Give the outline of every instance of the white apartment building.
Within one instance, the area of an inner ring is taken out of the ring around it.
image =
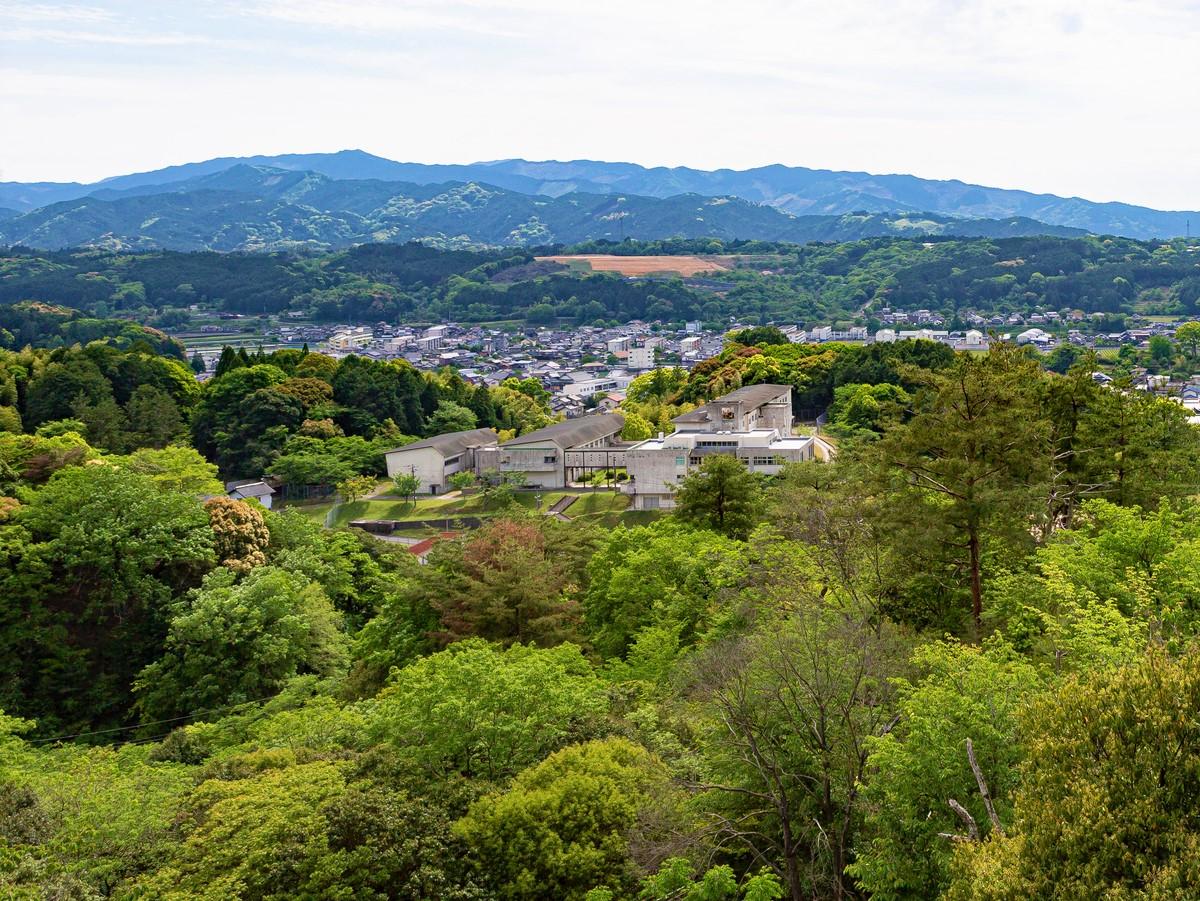
[[[628,349],[627,366],[633,370],[644,370],[653,369],[655,365],[656,346],[651,344],[632,347]]]
[[[616,354],[624,352],[628,350],[631,344],[631,338],[627,336],[623,336],[610,339],[606,342],[607,349],[609,353]]]
[[[623,391],[630,383],[631,377],[627,375],[621,375],[575,381],[564,385],[560,391],[563,396],[574,398],[585,398],[597,393],[612,391]]]
[[[370,345],[374,339],[372,329],[365,327],[356,327],[334,333],[328,340],[328,345],[331,350],[345,352],[364,348]]]
[[[432,353],[440,350],[444,339],[440,336],[433,336],[423,337],[416,340],[415,344],[418,350],[423,353]]]

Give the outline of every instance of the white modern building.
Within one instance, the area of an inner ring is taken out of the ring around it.
[[[371,329],[364,327],[357,327],[337,332],[328,338],[328,345],[331,350],[344,352],[364,348],[370,345],[374,339]]]
[[[432,353],[440,350],[443,343],[443,338],[439,335],[434,336],[429,336],[416,339],[415,344],[418,350],[424,353]]]
[[[709,456],[721,453],[735,457],[751,471],[773,475],[788,463],[810,460],[830,461],[835,455],[837,448],[819,436],[795,436],[791,434],[791,387],[779,385],[758,385],[744,387],[675,419],[676,432],[637,443],[625,451],[624,457],[628,478],[621,491],[631,496],[631,509],[669,509],[675,506],[674,493],[677,485]]]
[[[629,445],[618,438],[625,422],[622,415],[613,413],[581,417],[560,422],[512,439],[498,446],[480,449],[476,455],[476,470],[480,475],[491,469],[501,474],[520,473],[526,487],[548,489],[562,488],[585,471],[624,466],[624,450]]]
[[[631,338],[627,336],[620,336],[615,338],[610,339],[606,342],[606,346],[609,353],[616,354],[624,352],[629,349],[631,342]]]
[[[585,379],[568,383],[560,389],[560,393],[567,397],[580,398],[585,398],[597,393],[613,391],[623,391],[629,384],[632,379],[627,375],[612,375],[601,378]]]
[[[651,343],[639,346],[628,348],[627,364],[631,370],[646,370],[655,368],[656,346]]]
[[[386,452],[385,457],[388,477],[393,479],[402,474],[416,475],[420,482],[419,493],[439,494],[447,490],[450,476],[462,471],[474,472],[476,464],[476,456],[483,449],[497,446],[498,436],[494,430],[485,428],[444,434],[405,445]]]

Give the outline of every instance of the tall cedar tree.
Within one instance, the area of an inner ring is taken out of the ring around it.
[[[984,356],[961,355],[952,368],[927,375],[927,388],[919,393],[911,421],[890,431],[875,447],[876,473],[886,486],[883,511],[917,546],[936,541],[948,550],[957,570],[965,569],[969,579],[972,617],[978,630],[982,613],[982,572],[986,541],[995,537],[1019,544],[1030,541],[1029,531],[1045,504],[1038,500],[1045,495],[1052,449],[1048,422],[1038,415],[1034,393],[1040,374],[1037,363],[1014,347],[1001,345]]]

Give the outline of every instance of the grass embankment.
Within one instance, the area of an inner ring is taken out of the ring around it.
[[[399,522],[446,519],[453,528],[453,519],[458,516],[488,517],[500,512],[493,506],[489,507],[483,495],[475,495],[453,498],[433,497],[419,498],[414,501],[391,497],[365,499],[338,505],[331,527],[344,527],[354,520],[391,520]],[[650,521],[641,515],[650,511],[628,511],[629,497],[612,492],[591,492],[545,491],[540,494],[540,510],[546,511],[565,496],[574,495],[578,498],[565,512],[572,519],[596,520],[610,526],[622,522]],[[329,503],[294,506],[305,515],[324,523],[334,505]],[[532,512],[537,506],[537,495],[533,492],[516,492],[513,497],[516,504]]]

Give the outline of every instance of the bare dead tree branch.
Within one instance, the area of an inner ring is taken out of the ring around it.
[[[953,811],[957,814],[967,827],[968,831],[968,836],[948,834],[939,834],[957,841],[979,841],[979,833],[977,824],[973,816],[960,804],[951,797],[947,802]]]
[[[968,760],[977,783],[983,801],[994,831],[1000,835],[1004,835],[1004,830],[993,805],[988,787],[977,761],[974,751],[972,739],[966,738],[966,747]]]

